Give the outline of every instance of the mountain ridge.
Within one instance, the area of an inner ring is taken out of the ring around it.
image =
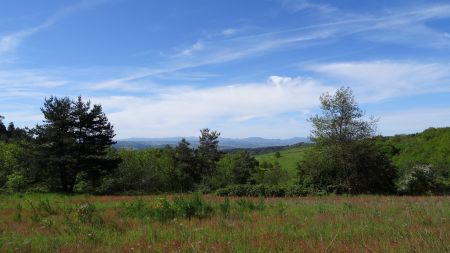
[[[258,137],[234,138],[225,138],[219,137],[219,148],[223,150],[241,148],[258,148],[276,146],[286,146],[295,144],[300,143],[309,143],[311,139],[304,137],[294,137],[285,139],[281,139],[273,138],[273,139]],[[198,137],[189,136],[189,137],[161,137],[151,138],[141,137],[135,137],[124,139],[119,139],[114,146],[117,148],[131,148],[138,149],[156,147],[172,146],[176,146],[182,138],[185,138],[189,143],[190,141],[192,147],[198,147]]]

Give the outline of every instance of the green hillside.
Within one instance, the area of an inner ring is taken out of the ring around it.
[[[297,179],[297,172],[296,168],[298,163],[304,159],[305,153],[309,148],[309,146],[302,146],[296,147],[280,151],[279,150],[280,155],[277,159],[276,154],[278,152],[272,152],[254,156],[260,163],[265,162],[274,163],[276,160],[280,164],[283,169],[287,170],[291,179],[290,181],[293,182]]]
[[[421,133],[408,135],[398,135],[391,137],[382,137],[378,138],[378,142],[392,159],[393,163],[398,167],[401,173],[402,173],[410,169],[415,165],[422,164],[429,164],[446,170],[450,170],[450,127],[445,128],[429,128]]]
[[[399,175],[400,176],[407,172],[416,165],[429,164],[439,168],[439,170],[445,174],[450,174],[450,127],[445,128],[429,128],[421,133],[406,135],[399,135],[388,137],[377,137],[376,140],[398,169]],[[279,162],[282,168],[288,171],[292,183],[296,179],[297,175],[296,167],[298,162],[303,160],[310,146],[303,146],[301,147],[295,147],[280,151],[280,157],[276,158],[276,152],[272,152],[254,156],[260,162],[267,162],[274,163],[275,161]]]

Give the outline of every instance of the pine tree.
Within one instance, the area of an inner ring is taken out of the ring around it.
[[[202,176],[205,182],[207,178],[210,178],[214,172],[216,168],[216,164],[220,159],[220,153],[218,149],[219,139],[220,133],[216,131],[211,131],[207,128],[200,130],[201,134],[199,138],[199,146],[197,150],[197,155],[201,168]]]
[[[7,130],[3,122],[4,116],[0,115],[0,140],[2,140],[6,139]]]
[[[181,172],[181,185],[182,191],[192,190],[196,184],[200,183],[201,178],[201,174],[199,170],[198,165],[195,158],[193,149],[190,148],[190,143],[184,138],[178,143],[175,149],[175,158],[177,165]]]
[[[35,132],[38,145],[37,153],[41,161],[46,161],[40,168],[49,168],[46,172],[50,177],[59,178],[60,189],[65,192],[72,192],[76,182],[77,176],[82,172],[87,175],[89,181],[94,185],[98,184],[100,177],[117,167],[118,160],[107,158],[107,151],[114,143],[113,139],[114,135],[113,127],[109,122],[100,105],[93,105],[89,102],[83,102],[81,96],[74,102],[67,97],[59,98],[53,96],[44,101],[44,107],[40,109],[44,113],[45,120],[43,125],[37,126]]]

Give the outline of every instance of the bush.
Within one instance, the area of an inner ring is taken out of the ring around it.
[[[102,218],[99,213],[98,213],[95,205],[91,203],[87,202],[80,204],[76,209],[78,220],[82,223],[87,224],[102,225],[104,222]]]
[[[27,183],[25,176],[18,172],[13,172],[13,173],[7,176],[6,187],[8,191],[15,192],[20,192],[25,190]]]
[[[281,167],[280,163],[277,160],[273,163],[263,162],[259,167],[253,174],[253,179],[256,184],[271,185],[281,185],[286,182],[289,181],[289,175],[287,171]]]
[[[219,189],[214,193],[219,196],[236,196],[241,197],[245,196],[252,197],[276,197],[299,196],[305,196],[310,192],[301,186],[296,185],[294,186],[287,186],[265,185],[232,185],[227,187]]]
[[[148,205],[141,199],[136,199],[138,200],[131,201],[127,203],[122,203],[121,210],[119,213],[122,217],[130,217],[143,219],[144,218],[151,216],[151,211]]]
[[[209,217],[213,214],[214,210],[211,204],[205,201],[201,198],[200,194],[196,193],[192,197],[192,198],[187,200],[182,198],[175,199],[174,206],[177,211],[177,216],[190,219],[194,217],[197,218],[204,218]]]
[[[189,218],[187,219],[198,218],[200,219],[209,217],[214,213],[214,209],[212,205],[201,198],[200,194],[195,193],[190,199],[182,198],[177,198],[172,201],[165,198],[158,199],[154,205],[150,205],[140,199],[122,205],[120,213],[121,217],[130,217],[143,219],[145,218],[152,219],[164,222],[178,218]]]
[[[339,194],[345,193],[352,194],[378,194],[395,193],[395,188],[396,170],[389,159],[380,148],[376,146],[372,140],[364,140],[341,146],[337,145],[317,146],[309,150],[305,160],[298,166],[298,173],[301,184],[324,192]]]
[[[426,165],[418,165],[414,166],[412,170],[407,173],[398,181],[397,188],[399,193],[404,194],[418,195],[431,194],[444,194],[449,192],[449,186],[448,182],[445,177],[441,176],[438,170],[433,166],[428,164]]]

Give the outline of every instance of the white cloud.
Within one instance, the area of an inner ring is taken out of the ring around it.
[[[106,110],[112,111],[108,114],[110,119],[115,125],[120,138],[136,136],[172,136],[197,134],[198,129],[208,126],[213,126],[217,124],[234,125],[224,134],[230,136],[242,136],[237,126],[253,120],[263,121],[284,113],[292,113],[300,115],[306,112],[318,104],[318,98],[321,93],[334,89],[322,85],[310,79],[296,78],[290,78],[271,76],[267,82],[261,83],[240,84],[199,89],[172,89],[155,97],[133,97],[129,96],[113,97],[97,97],[92,101],[100,102]],[[278,132],[278,136],[284,136],[286,129],[281,128],[270,132]],[[265,135],[263,132],[255,132],[254,135]]]
[[[226,36],[230,36],[236,34],[237,32],[237,30],[232,28],[227,28],[229,29],[226,29],[222,31],[222,35]]]
[[[368,62],[342,62],[316,65],[308,67],[309,69],[322,75],[330,78],[335,85],[345,85],[353,87],[362,97],[363,101],[378,101],[386,98],[436,92],[450,92],[450,64],[428,63],[405,62],[385,61],[370,61]]]
[[[8,100],[20,98],[34,98],[38,97],[42,99],[54,92],[56,88],[60,88],[69,84],[69,81],[52,75],[44,71],[28,70],[21,70],[17,69],[15,70],[0,70],[0,99],[4,100],[8,99]]]
[[[204,42],[203,44],[201,41],[198,41],[188,48],[183,50],[176,55],[177,56],[188,56],[192,55],[192,54],[202,50],[205,48]]]

